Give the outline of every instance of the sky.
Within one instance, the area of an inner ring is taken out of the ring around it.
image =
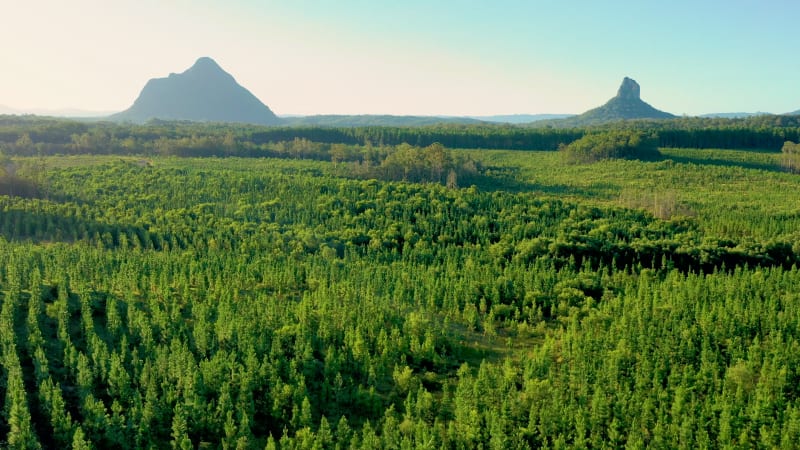
[[[471,115],[558,113],[582,113],[612,98],[625,75],[639,82],[643,101],[677,115],[728,112],[787,112],[800,109],[800,35],[797,31],[800,3],[795,0],[602,0],[69,0],[0,0],[0,105],[26,111],[72,109],[115,112],[130,106],[148,79],[186,71],[199,56],[211,57],[279,115],[320,114]]]

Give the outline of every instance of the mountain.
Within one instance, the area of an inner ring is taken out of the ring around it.
[[[240,85],[212,59],[208,57],[200,57],[192,67],[180,74],[171,74],[165,78],[157,78],[149,80],[132,106],[124,111],[110,116],[109,120],[135,122],[139,123],[152,119],[247,123],[265,125],[273,125],[281,123],[280,119],[263,103],[249,91]]]
[[[788,115],[800,115],[800,110],[798,110],[796,111],[785,114]]]
[[[590,110],[580,115],[564,119],[534,122],[532,126],[543,126],[576,127],[594,125],[623,120],[648,119],[670,119],[676,116],[653,107],[640,99],[640,85],[634,80],[625,76],[618,90],[617,95],[601,106]]]

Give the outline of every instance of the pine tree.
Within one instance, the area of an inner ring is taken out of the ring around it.
[[[72,444],[72,450],[92,450],[93,446],[89,440],[85,435],[80,425],[77,425],[73,435]]]
[[[174,450],[189,450],[193,448],[192,442],[188,435],[188,428],[187,419],[182,404],[178,403],[175,408],[172,421],[171,434],[172,440],[171,445]]]
[[[9,354],[5,355],[7,372],[6,409],[6,414],[9,431],[6,440],[11,448],[28,449],[36,449],[41,448],[32,426],[29,408],[22,378],[22,373],[16,353],[15,346],[11,345],[6,350]]]

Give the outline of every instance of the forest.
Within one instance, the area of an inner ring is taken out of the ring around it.
[[[0,446],[11,448],[263,449],[800,448],[800,180],[796,166],[798,124],[790,121],[677,119],[674,126],[640,123],[575,130],[450,125],[418,128],[261,128],[219,124],[151,123],[139,126],[0,116]],[[568,147],[591,158],[569,158]]]
[[[561,145],[567,145],[590,133],[618,130],[643,132],[656,137],[658,147],[677,148],[770,150],[779,152],[786,141],[800,142],[800,116],[784,116],[764,115],[740,119],[682,118],[667,120],[631,120],[583,128],[556,128],[534,123],[529,126],[440,124],[415,127],[316,127],[312,126],[270,127],[250,125],[163,121],[154,119],[143,125],[80,121],[32,116],[0,116],[0,146],[5,152],[21,155],[87,154],[270,157],[282,157],[293,151],[304,158],[330,159],[324,154],[332,144],[385,146],[408,145],[424,147],[437,143],[452,149],[555,150]],[[306,146],[291,146],[292,142],[314,143]]]

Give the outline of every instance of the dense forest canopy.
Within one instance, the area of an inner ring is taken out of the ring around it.
[[[605,159],[630,159],[653,160],[658,159],[661,155],[657,147],[657,141],[654,136],[649,136],[639,132],[626,130],[590,133],[567,145],[560,146],[559,151],[564,155],[565,161],[572,163],[585,163],[594,162]]]
[[[667,136],[698,136],[709,144],[724,136],[773,136],[798,132],[792,121],[760,129],[756,122],[677,119],[675,129],[630,122],[612,129],[537,130],[509,127],[299,129],[165,123],[130,126],[4,116],[0,120],[0,376],[0,442],[10,448],[208,448],[267,449],[420,448],[798,448],[800,428],[800,180],[785,163],[797,150],[792,142],[754,151],[663,147],[657,160],[601,159],[591,164],[566,164],[555,147],[572,144],[603,153],[604,143],[651,150]],[[452,143],[480,141],[514,151],[454,149]],[[517,151],[547,141],[540,151]]]
[[[800,142],[800,116],[775,116],[766,115],[739,119],[699,118],[681,118],[669,120],[629,120],[591,127],[562,129],[550,127],[536,128],[507,125],[466,125],[450,124],[415,127],[268,127],[241,125],[153,121],[140,125],[84,122],[29,116],[0,116],[0,145],[5,153],[18,155],[57,154],[151,154],[194,156],[278,156],[275,144],[304,140],[327,146],[332,144],[390,146],[405,144],[422,147],[437,143],[449,148],[466,148],[528,150],[555,150],[580,138],[588,132],[615,130],[634,130],[656,135],[659,147],[680,148],[714,148],[780,150],[786,141]]]

